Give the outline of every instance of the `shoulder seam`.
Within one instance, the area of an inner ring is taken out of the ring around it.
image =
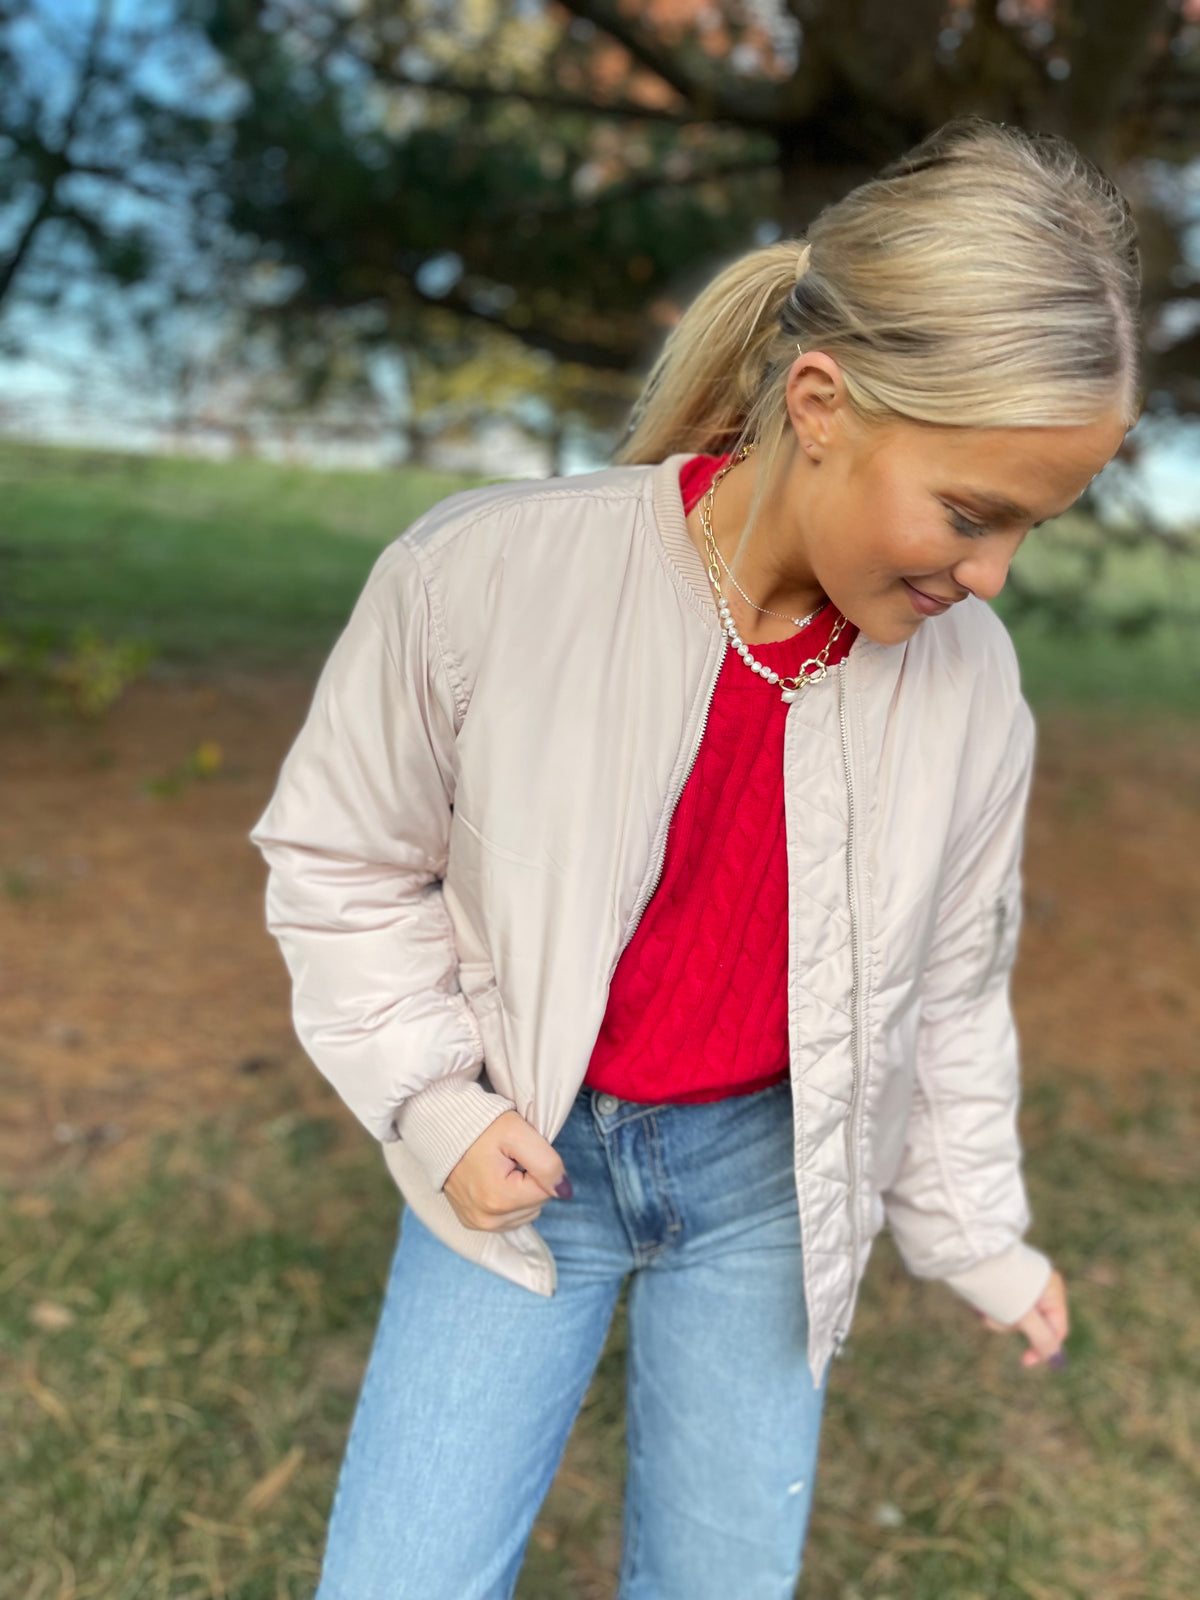
[[[410,562],[419,585],[429,621],[430,635],[437,661],[448,685],[455,716],[455,733],[459,730],[468,702],[461,675],[447,648],[444,623],[435,597],[427,580],[427,575],[413,548],[404,543],[402,537],[392,542]],[[384,619],[379,612],[372,595],[368,597],[368,602],[383,631],[385,645],[395,667],[395,660],[388,642]]]
[[[498,497],[494,500],[487,500],[464,519],[450,518],[429,540],[429,547],[441,548],[473,530],[481,522],[492,516],[519,514],[518,507],[558,500],[639,501],[642,497],[640,486],[631,483],[628,487],[534,487],[528,495]],[[419,546],[411,542],[411,538],[428,518],[422,517],[393,542],[403,544],[416,555]],[[498,485],[503,491],[511,485]]]

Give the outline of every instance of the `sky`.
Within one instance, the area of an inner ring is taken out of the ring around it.
[[[58,319],[36,330],[28,360],[0,360],[0,432],[118,450],[148,451],[183,448],[177,435],[164,426],[167,398],[155,395],[134,370],[125,369],[89,340],[86,324]],[[1140,425],[1134,436],[1148,440],[1137,482],[1153,513],[1170,526],[1200,528],[1200,423],[1167,428]],[[366,434],[357,441],[333,443],[303,432],[286,447],[287,453],[310,460],[314,466],[383,469],[397,463],[396,434]],[[454,458],[459,466],[503,474],[507,462],[515,476],[533,476],[544,470],[542,452],[533,444],[523,451],[511,434],[499,445],[494,434],[481,434],[475,463],[461,448]],[[566,471],[589,471],[604,463],[597,449],[581,439],[566,457]],[[200,432],[191,447],[212,456],[227,453],[231,442]],[[264,440],[266,453],[281,454],[281,440]],[[86,371],[87,382],[81,385],[73,373]],[[1102,494],[1108,474],[1096,481]]]
[[[83,442],[120,449],[156,449],[171,441],[162,428],[171,403],[166,389],[159,392],[129,349],[101,347],[92,335],[84,289],[77,290],[77,305],[38,315],[17,307],[0,314],[0,332],[23,331],[25,351],[17,357],[0,355],[0,432]],[[1171,524],[1200,526],[1200,427],[1140,429],[1134,437],[1150,436],[1140,477],[1153,512]],[[68,58],[84,34],[96,0],[29,0],[28,11],[44,13],[50,24],[47,49],[30,32],[32,68],[52,99],[62,101],[71,86]],[[331,451],[309,442],[316,463],[382,466],[395,462],[395,435],[362,439],[354,450]],[[114,15],[121,22],[146,28],[170,14],[173,0],[115,0]],[[146,87],[170,94],[174,83],[172,58],[149,51],[139,57],[139,74]],[[600,464],[597,448],[582,441],[566,464],[583,471]],[[521,473],[537,467],[537,453],[517,463]],[[1195,185],[1183,184],[1200,192],[1200,165],[1194,164]],[[3,240],[5,213],[0,207],[0,245]]]

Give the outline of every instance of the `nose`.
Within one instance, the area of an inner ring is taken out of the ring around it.
[[[1003,589],[1017,545],[1006,539],[983,537],[974,542],[973,548],[958,561],[951,570],[953,578],[961,587],[970,591],[977,597],[986,601],[994,599]]]

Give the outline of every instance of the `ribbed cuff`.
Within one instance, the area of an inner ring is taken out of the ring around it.
[[[421,1163],[434,1187],[440,1191],[451,1171],[471,1144],[504,1112],[515,1109],[514,1103],[502,1096],[485,1090],[477,1080],[455,1077],[436,1081],[404,1101],[395,1114],[395,1127],[404,1143]]]
[[[1045,1255],[1021,1240],[999,1255],[986,1259],[966,1271],[946,1277],[943,1281],[975,1308],[999,1323],[1010,1325],[1016,1322],[1037,1303],[1053,1272],[1052,1263]]]

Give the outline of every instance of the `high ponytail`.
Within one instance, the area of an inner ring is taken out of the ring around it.
[[[956,119],[818,215],[805,240],[782,241],[739,258],[706,287],[673,329],[636,405],[618,463],[656,462],[675,452],[715,453],[754,443],[769,477],[790,437],[784,401],[787,378],[799,348],[822,350],[840,362],[851,406],[864,419],[901,418],[944,426],[1027,427],[1091,422],[1115,405],[1130,426],[1137,415],[1139,266],[1132,215],[1118,189],[1067,141],[969,117]]]

